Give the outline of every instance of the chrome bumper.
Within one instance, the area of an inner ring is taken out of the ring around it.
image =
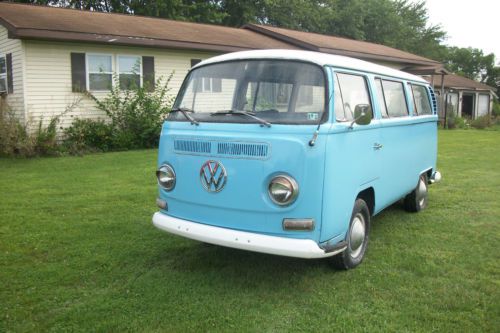
[[[332,252],[327,252],[319,247],[317,243],[312,240],[306,239],[297,239],[265,235],[200,224],[173,217],[158,212],[153,215],[153,225],[159,229],[188,238],[208,243],[239,249],[270,254],[308,259],[329,257],[344,251],[345,247]]]

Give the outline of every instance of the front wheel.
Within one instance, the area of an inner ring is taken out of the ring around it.
[[[370,213],[366,202],[362,199],[357,199],[354,206],[351,218],[349,229],[346,237],[347,247],[345,251],[333,257],[332,258],[332,263],[336,268],[345,270],[353,268],[359,265],[363,260],[366,250],[368,242],[368,237],[370,229]]]
[[[404,206],[407,211],[412,212],[419,212],[427,207],[428,197],[428,184],[426,174],[422,174],[419,178],[418,184],[414,190],[404,198]]]

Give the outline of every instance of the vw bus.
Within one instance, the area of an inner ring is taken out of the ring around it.
[[[353,268],[362,262],[367,247],[372,217],[402,198],[407,211],[417,212],[427,207],[427,185],[441,179],[436,169],[437,143],[437,124],[436,99],[430,85],[422,78],[389,68],[352,58],[305,51],[264,50],[238,52],[215,57],[200,63],[189,72],[182,85],[171,112],[163,125],[159,144],[157,177],[159,188],[157,203],[159,210],[153,217],[153,224],[161,230],[200,241],[240,249],[270,254],[303,258],[331,258],[331,262],[341,269]]]

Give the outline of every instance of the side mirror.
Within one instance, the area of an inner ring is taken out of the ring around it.
[[[366,125],[370,124],[372,117],[373,119],[373,114],[371,106],[367,104],[359,104],[355,106],[354,113],[354,119],[353,123],[355,123],[359,125]],[[354,124],[351,124],[351,128],[352,126]]]

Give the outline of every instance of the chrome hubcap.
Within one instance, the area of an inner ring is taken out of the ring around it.
[[[350,234],[349,244],[351,252],[351,257],[355,258],[358,257],[362,250],[365,237],[366,230],[364,216],[359,212],[354,218],[351,225]]]
[[[425,184],[423,180],[421,179],[420,178],[418,189],[418,202],[420,207],[422,207],[424,206],[427,194],[427,189]]]

